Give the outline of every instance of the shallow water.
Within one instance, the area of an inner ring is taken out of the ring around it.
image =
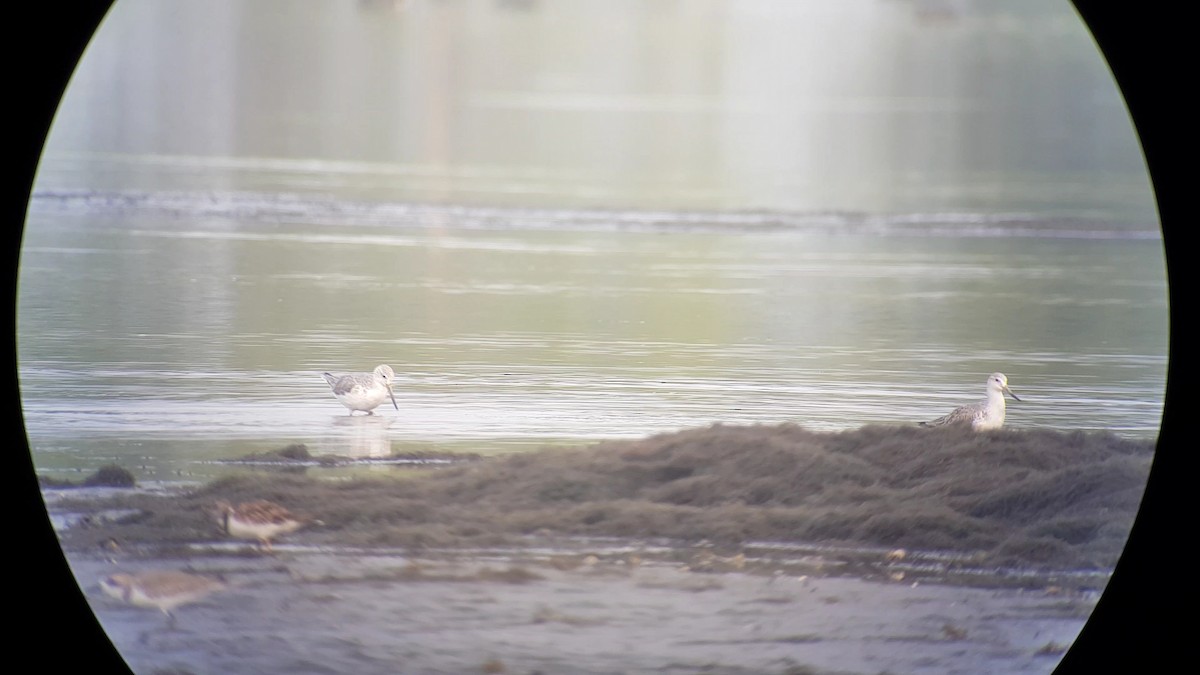
[[[224,470],[211,462],[301,441],[315,452],[366,456],[425,449],[496,453],[711,424],[792,421],[822,430],[930,419],[982,396],[986,373],[1004,371],[1023,402],[1010,405],[1009,425],[1156,435],[1162,406],[1168,344],[1165,273],[1152,196],[1133,130],[1108,70],[1068,3],[775,3],[715,0],[668,7],[654,3],[502,2],[331,3],[298,13],[286,2],[179,2],[172,7],[122,0],[106,18],[65,95],[39,168],[20,258],[17,328],[21,400],[36,465],[45,472],[89,471],[111,460],[136,468],[142,481],[205,477]],[[399,409],[352,421],[329,393],[320,372],[367,371],[382,362],[397,369]]]
[[[394,449],[468,450],[487,454],[555,444],[638,436],[713,423],[797,423],[823,431],[930,419],[982,396],[986,373],[1003,370],[1022,402],[1009,402],[1010,427],[1103,430],[1149,438],[1157,433],[1165,385],[1167,313],[1160,241],[1134,236],[1064,234],[1056,222],[1024,223],[1051,233],[996,229],[987,236],[950,237],[909,225],[901,232],[848,234],[809,224],[749,231],[691,214],[656,213],[654,222],[630,230],[611,220],[584,227],[568,212],[542,211],[538,227],[521,227],[522,211],[495,210],[493,218],[516,228],[364,222],[344,203],[339,221],[314,222],[330,216],[325,201],[289,200],[286,217],[260,206],[255,218],[235,213],[241,197],[213,194],[174,199],[170,208],[131,196],[70,193],[36,197],[22,255],[18,324],[20,377],[27,429],[40,468],[89,470],[109,460],[139,467],[151,477],[211,474],[199,460],[215,460],[301,441],[315,452],[381,457]],[[347,417],[319,373],[368,370],[380,362],[396,368],[398,412],[385,404],[373,417]],[[217,219],[208,214],[227,205],[235,215]]]
[[[592,564],[575,550],[557,549],[506,557],[462,555],[414,557],[383,552],[291,551],[264,559],[209,554],[191,559],[192,572],[223,575],[231,588],[178,611],[177,629],[168,631],[159,612],[126,606],[100,595],[90,580],[83,584],[106,632],[137,672],[201,664],[228,673],[273,672],[650,672],[781,673],[802,667],[833,671],[939,673],[955,672],[1040,673],[1052,671],[1095,603],[1094,596],[874,581],[839,577],[695,572],[677,563],[647,562],[630,566],[627,555],[601,556]],[[115,571],[145,569],[146,562],[113,563],[82,556],[72,561],[74,572],[87,581]]]

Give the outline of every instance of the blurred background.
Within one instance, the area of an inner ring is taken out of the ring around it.
[[[342,197],[524,206],[882,212],[968,211],[1059,213],[1156,225],[1146,173],[1129,117],[1104,61],[1070,3],[1033,0],[849,0],[842,2],[747,0],[650,1],[432,0],[291,3],[281,0],[159,3],[117,1],[82,61],[61,108],[43,164],[39,187],[267,189],[335,194]]]

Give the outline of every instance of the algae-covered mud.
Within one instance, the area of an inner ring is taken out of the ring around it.
[[[835,434],[786,426],[716,426],[642,439],[481,459],[384,478],[328,478],[319,462],[291,472],[238,467],[225,478],[183,489],[46,489],[68,557],[104,628],[137,672],[582,672],[1051,672],[1090,614],[1124,545],[1146,481],[1154,444],[1103,433],[938,430],[875,426]],[[163,615],[100,595],[95,580],[108,573],[166,568],[220,577],[228,588],[176,611],[177,626],[169,630]],[[320,521],[277,541],[269,555],[250,543],[226,538],[209,512],[218,498],[236,502],[265,498]]]

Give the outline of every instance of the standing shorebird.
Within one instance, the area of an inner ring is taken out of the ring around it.
[[[176,571],[148,571],[135,574],[117,573],[100,578],[99,585],[103,592],[110,596],[135,606],[160,609],[167,617],[169,626],[173,627],[175,618],[172,611],[179,606],[199,601],[211,593],[226,588],[226,584],[213,578]]]
[[[1004,395],[1006,393],[1016,400],[1021,401],[1008,387],[1007,377],[1003,373],[996,372],[988,376],[987,383],[987,398],[979,402],[959,407],[946,415],[928,422],[921,422],[919,426],[930,427],[970,424],[971,428],[976,431],[999,429],[1003,426],[1006,410]]]
[[[234,505],[226,501],[216,501],[216,517],[222,529],[231,537],[257,540],[261,550],[271,551],[271,539],[293,532],[316,520],[296,515],[280,505],[266,500],[257,500]]]
[[[349,409],[349,414],[353,415],[356,410],[365,412],[369,415],[373,415],[373,410],[390,397],[394,406],[398,410],[392,387],[392,382],[395,376],[393,369],[387,365],[379,365],[370,373],[353,373],[340,376],[335,376],[327,372],[322,375],[330,386],[336,398]]]

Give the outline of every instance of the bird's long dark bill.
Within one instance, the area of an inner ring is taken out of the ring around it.
[[[389,395],[391,399],[396,410],[398,410],[398,406],[395,400],[393,391],[392,391],[390,387],[389,388]]]
[[[1014,399],[1019,402],[1022,400],[1017,396],[1010,390],[1004,390]]]

